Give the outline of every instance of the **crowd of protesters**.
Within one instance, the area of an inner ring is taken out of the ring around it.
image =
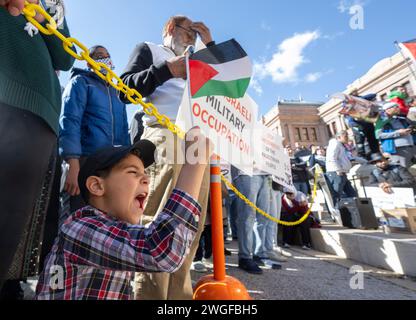
[[[376,94],[371,94],[360,96],[355,89],[351,95],[373,102],[378,108],[376,121],[367,121],[349,116],[345,116],[345,123],[351,131],[343,130],[337,132],[326,147],[312,145],[308,147],[296,143],[294,151],[289,144],[285,149],[291,160],[293,181],[296,191],[286,190],[282,203],[282,219],[289,221],[295,221],[307,212],[306,202],[299,201],[303,196],[312,194],[310,188],[313,177],[314,168],[317,164],[322,169],[335,209],[339,209],[340,200],[344,198],[352,198],[358,196],[354,183],[349,179],[348,175],[353,166],[366,164],[373,165],[367,184],[369,186],[377,186],[385,193],[393,193],[392,188],[411,188],[416,190],[416,180],[409,170],[416,162],[416,136],[415,123],[408,115],[410,108],[414,106],[415,99],[409,96],[404,87],[396,87],[390,94],[387,101],[376,101]],[[306,250],[310,245],[310,237],[308,229],[316,221],[312,214],[309,222],[308,219],[299,226],[301,233],[301,244]],[[293,232],[296,228],[283,228],[283,247],[288,248],[294,237]]]
[[[179,140],[161,141],[164,131],[160,124],[141,112],[136,115],[129,133],[126,111],[127,98],[107,84],[87,64],[85,69],[71,68],[74,60],[63,49],[59,39],[39,34],[35,36],[38,53],[32,63],[25,63],[29,57],[20,48],[33,46],[30,36],[21,31],[26,27],[26,19],[19,14],[23,7],[23,0],[0,1],[0,37],[7,50],[1,50],[0,86],[10,88],[0,92],[1,122],[1,143],[8,146],[2,158],[3,171],[9,173],[1,176],[1,186],[9,186],[2,191],[1,204],[7,214],[1,214],[1,262],[0,287],[3,299],[21,298],[20,280],[40,273],[36,291],[36,299],[192,299],[190,269],[211,255],[210,221],[206,219],[209,191],[209,172],[207,165],[211,150],[209,141],[195,128],[186,134],[202,151],[202,162],[155,162],[154,153],[178,155],[182,149]],[[210,30],[201,22],[195,22],[184,16],[174,16],[168,20],[163,29],[163,43],[159,45],[143,42],[135,48],[121,77],[126,84],[137,90],[171,120],[175,120],[186,82],[185,54],[188,47],[194,45],[198,35],[207,47],[214,45]],[[224,188],[224,208],[235,208],[234,212],[224,209],[224,219],[229,219],[233,237],[239,241],[239,266],[247,271],[259,273],[250,262],[256,260],[258,264],[287,260],[277,248],[277,224],[255,213]],[[239,173],[233,178],[258,206],[280,218],[282,189],[267,175],[259,171],[253,178]],[[114,70],[109,47],[97,45],[90,49],[90,57]],[[71,69],[71,79],[62,93],[57,74],[59,70],[67,71]],[[63,18],[62,32],[69,37],[69,31]],[[35,225],[38,238],[30,237]],[[26,267],[29,262],[35,266],[29,273]],[[191,144],[185,142],[185,153]],[[16,73],[16,66],[22,69]]]
[[[357,197],[357,192],[347,175],[355,164],[363,164],[374,165],[367,184],[371,186],[379,186],[381,190],[387,193],[392,193],[392,188],[397,187],[416,188],[416,181],[408,169],[416,163],[416,124],[408,115],[410,108],[414,106],[414,98],[409,96],[405,87],[396,87],[390,94],[387,101],[376,101],[376,94],[368,94],[360,97],[356,89],[350,94],[373,103],[378,107],[376,121],[368,121],[350,116],[345,116],[345,123],[351,131],[343,130],[337,132],[326,147],[316,146],[305,147],[296,142],[295,151],[289,145],[284,148],[291,159],[293,182],[297,191],[310,194],[310,181],[312,177],[313,168],[317,165],[321,167],[330,192],[334,206],[337,210],[341,199]],[[294,194],[289,194],[286,198],[290,203],[294,198]]]
[[[202,151],[198,164],[185,159],[184,163],[155,161],[154,153],[178,155],[182,151],[179,139],[163,140],[164,128],[152,118],[143,113],[136,113],[129,132],[126,111],[127,96],[115,90],[92,71],[90,64],[84,69],[71,69],[71,78],[62,95],[57,72],[70,70],[74,61],[63,49],[59,39],[38,34],[32,39],[23,31],[27,22],[21,14],[24,0],[0,0],[0,87],[5,89],[0,91],[0,143],[3,147],[0,162],[2,166],[0,204],[0,287],[2,299],[20,296],[19,281],[40,272],[36,293],[38,299],[191,299],[193,291],[190,270],[206,271],[206,264],[212,253],[209,213],[209,170],[207,166],[212,150],[210,141],[195,127],[187,135]],[[415,152],[414,129],[403,113],[408,109],[405,92],[399,91],[391,96],[391,102],[383,105],[382,117],[373,127],[352,118],[350,124],[356,134],[358,155],[349,147],[347,132],[339,132],[326,149],[321,147],[286,149],[291,159],[294,188],[284,188],[275,182],[272,176],[255,168],[253,177],[232,167],[232,182],[251,202],[275,218],[290,222],[305,218],[298,226],[279,228],[275,222],[258,213],[223,186],[225,234],[238,242],[239,268],[253,274],[262,274],[262,265],[278,270],[290,255],[278,245],[288,248],[298,241],[305,251],[311,248],[310,227],[319,227],[319,222],[309,210],[308,197],[311,193],[311,167],[319,164],[326,173],[335,202],[345,195],[354,196],[355,192],[346,176],[351,167],[351,162],[363,157],[378,164],[371,180],[388,193],[392,187],[413,184],[406,170],[412,163]],[[147,42],[137,45],[130,57],[121,78],[129,87],[137,90],[171,120],[175,121],[186,83],[186,52],[198,36],[207,47],[215,45],[210,30],[201,22],[194,22],[186,16],[174,16],[167,21],[162,32],[163,42],[159,45]],[[90,49],[91,58],[112,70],[111,49],[98,44]],[[402,168],[386,163],[385,155],[377,157],[381,152],[388,153]],[[64,18],[60,27],[63,34],[69,36],[69,29]],[[368,139],[370,155],[365,154],[363,136]],[[29,273],[26,266],[34,261],[36,267]],[[187,141],[184,153],[191,147]]]

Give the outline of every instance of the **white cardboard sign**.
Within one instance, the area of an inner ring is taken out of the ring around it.
[[[253,138],[254,156],[255,164],[257,168],[273,176],[274,181],[287,188],[293,188],[293,185],[291,171],[290,159],[284,151],[282,141],[282,137],[277,133],[266,127],[261,123],[257,123]]]
[[[185,88],[185,93],[181,104],[179,110],[176,122],[183,130],[187,131],[195,126],[199,126],[206,136],[210,138],[214,145],[214,152],[222,158],[247,174],[252,176],[253,168],[253,156],[254,152],[252,139],[257,120],[258,109],[256,103],[247,95],[240,99],[233,99],[226,97],[219,96],[205,97],[194,99],[189,99],[188,88]]]
[[[392,188],[393,194],[388,194],[383,191],[377,187],[365,187],[366,196],[372,199],[373,206],[375,210],[376,216],[382,217],[383,215],[380,209],[391,209],[402,208],[415,207],[416,205],[414,197],[414,192],[412,188]],[[359,191],[359,195],[363,198],[364,194],[362,187]]]

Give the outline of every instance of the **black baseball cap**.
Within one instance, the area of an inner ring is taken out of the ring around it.
[[[78,182],[81,195],[85,201],[87,201],[89,192],[86,186],[86,182],[88,177],[96,175],[100,171],[105,170],[112,167],[134,151],[136,151],[142,161],[145,168],[147,168],[155,162],[155,156],[156,146],[151,142],[147,140],[141,140],[130,146],[108,147],[100,150],[93,154],[87,157],[85,161],[82,165],[78,177]]]
[[[369,162],[371,164],[376,164],[378,162],[386,160],[389,160],[389,158],[384,155],[380,153],[373,153],[371,156],[371,158]]]

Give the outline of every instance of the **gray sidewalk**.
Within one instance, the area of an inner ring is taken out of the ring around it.
[[[363,290],[353,290],[350,286],[350,281],[354,274],[350,274],[350,267],[359,263],[315,251],[303,251],[298,247],[288,250],[293,255],[286,263],[282,263],[282,270],[264,270],[263,275],[252,275],[238,269],[237,243],[234,242],[225,246],[233,251],[232,257],[226,257],[227,274],[240,280],[249,291],[253,299],[260,300],[351,300],[416,300],[416,280],[402,277],[391,272],[385,271],[371,267],[363,266],[364,286]],[[193,280],[197,280],[205,274],[192,272]]]

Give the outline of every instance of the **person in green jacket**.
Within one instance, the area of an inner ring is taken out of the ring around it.
[[[30,35],[27,31],[27,20],[21,15],[24,5],[24,0],[0,0],[0,154],[0,275],[0,290],[7,279],[11,267],[22,270],[22,265],[16,266],[17,252],[28,252],[28,240],[34,235],[27,232],[31,226],[38,226],[43,219],[34,214],[38,211],[40,194],[45,197],[44,183],[45,177],[56,149],[61,100],[61,89],[56,71],[60,70],[67,71],[72,67],[74,59],[64,51],[61,40],[53,36],[47,36],[40,33]],[[58,30],[66,36],[70,36],[66,22],[63,18]],[[45,25],[44,19],[36,15],[37,20]],[[29,0],[29,2],[38,3],[38,0]],[[55,1],[57,5],[62,1]]]

